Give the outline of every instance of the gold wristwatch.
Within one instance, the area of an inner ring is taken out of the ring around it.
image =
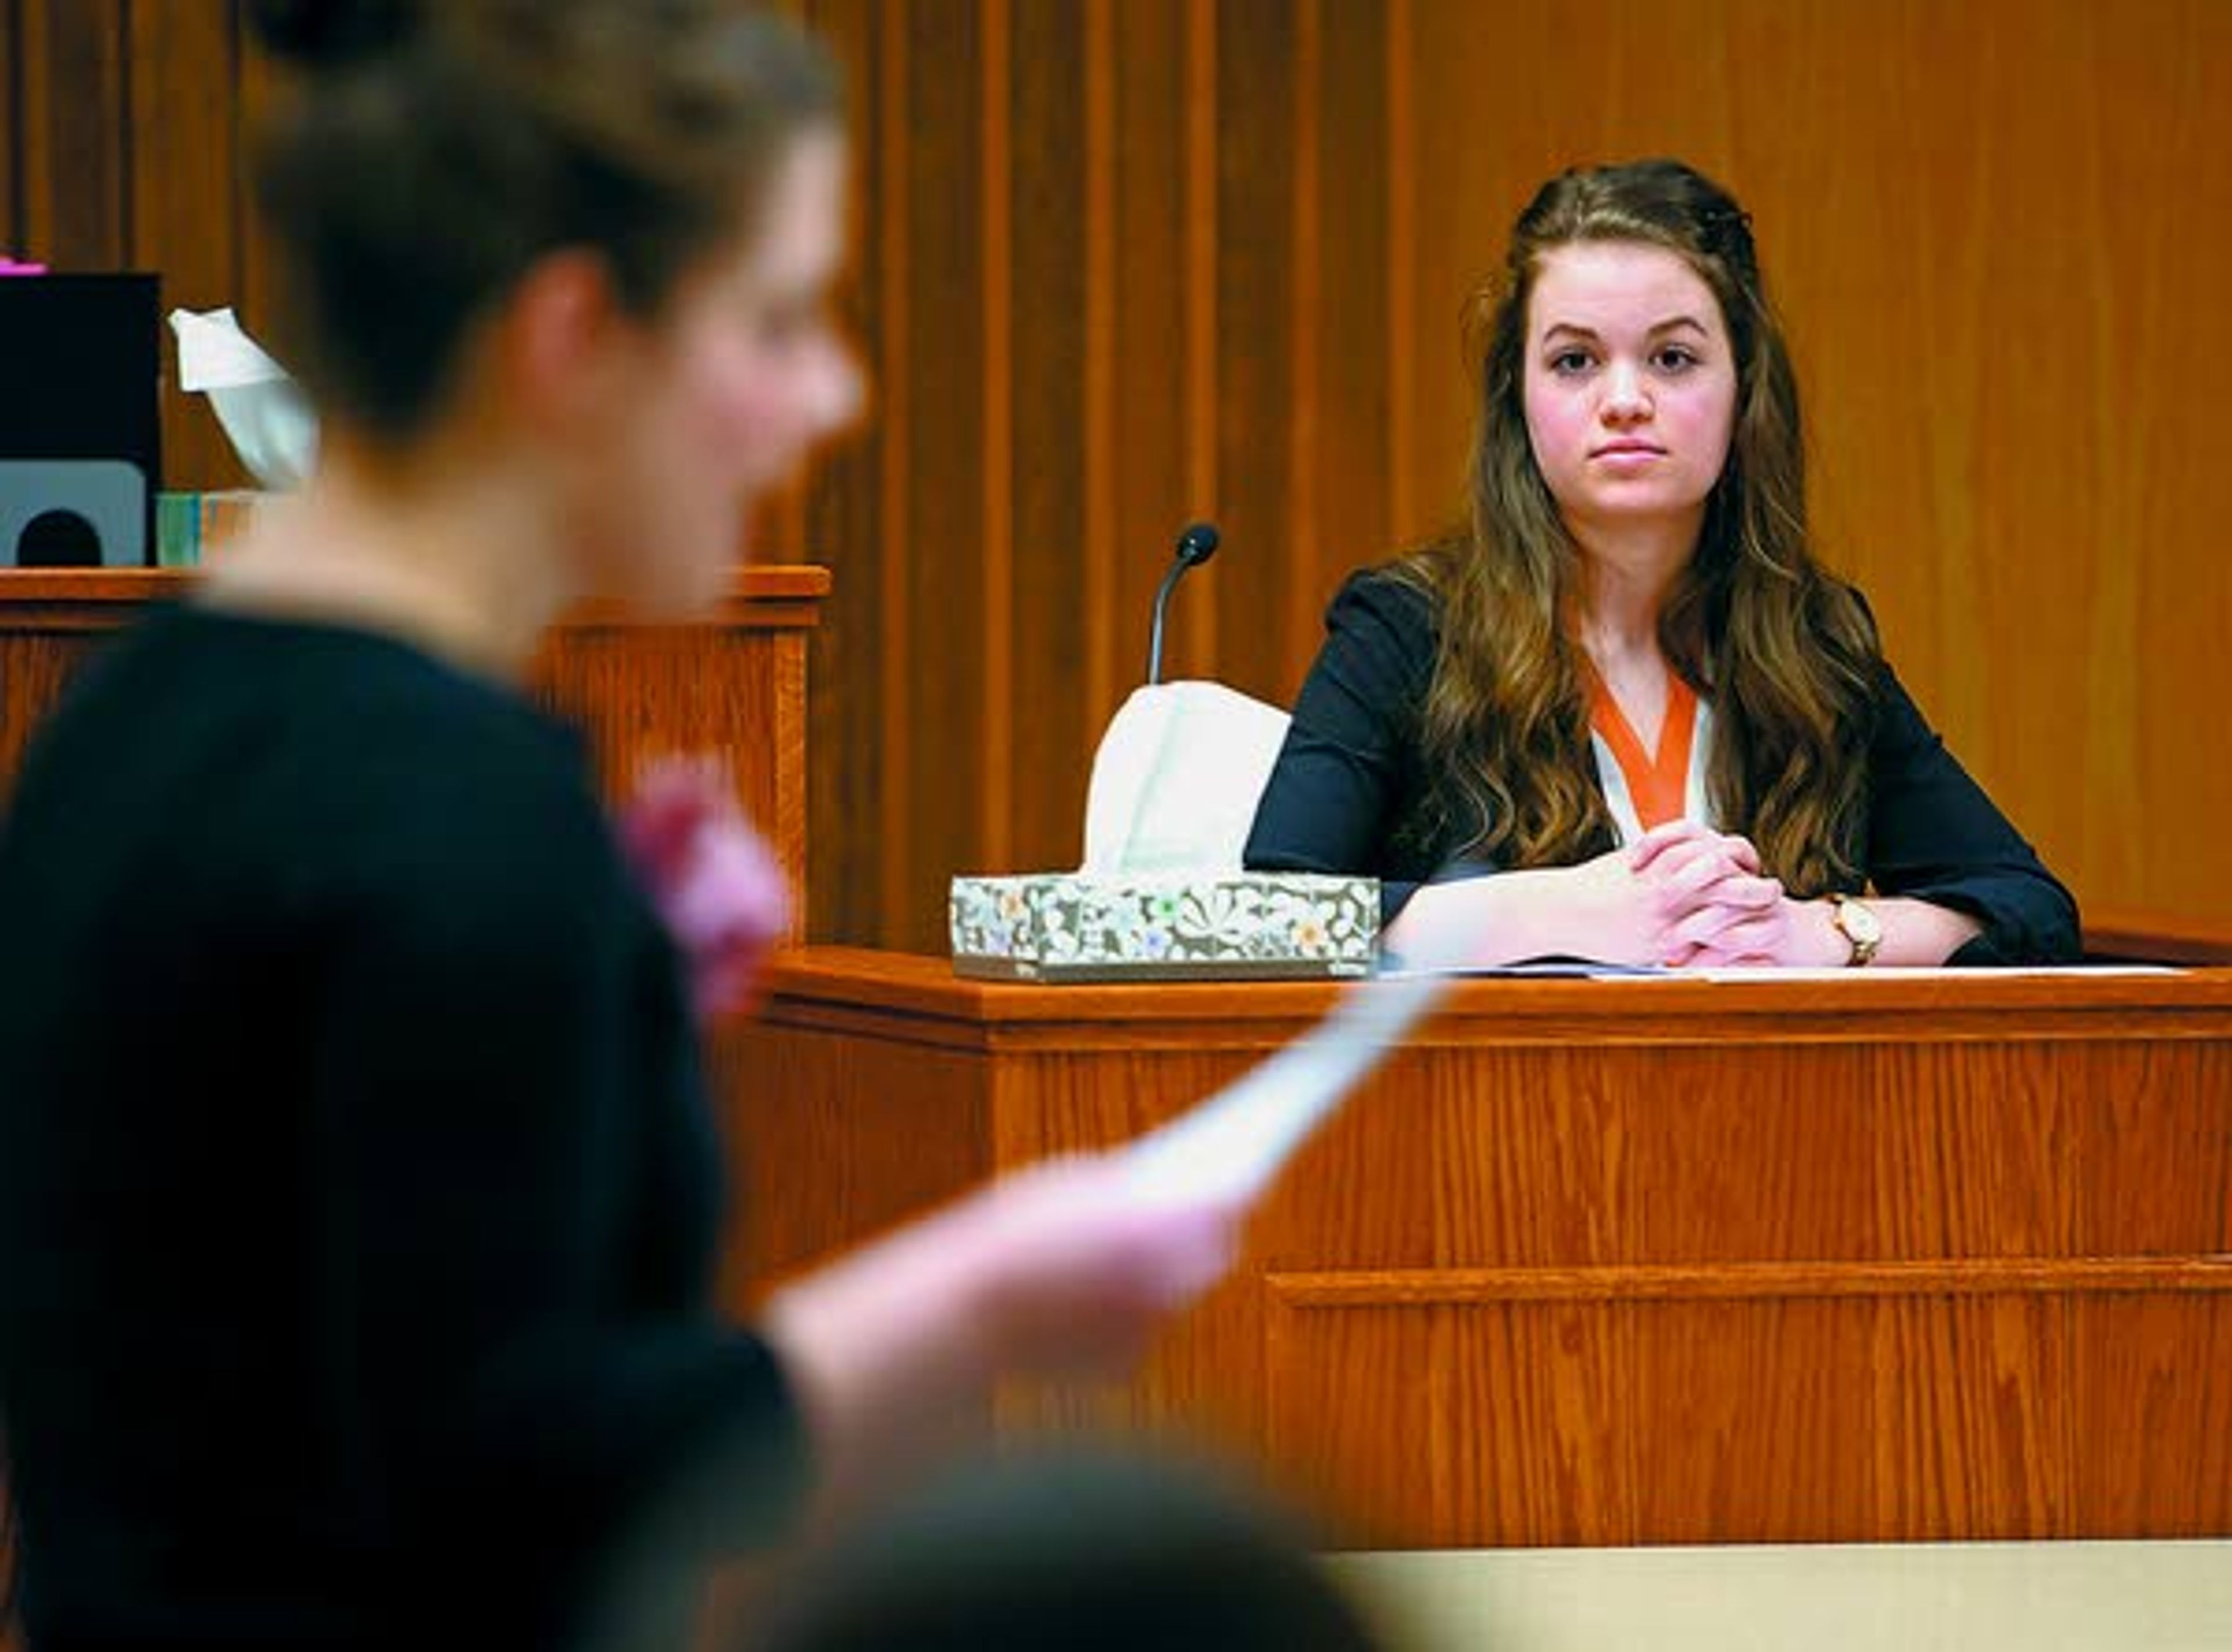
[[[1871,908],[1860,901],[1841,894],[1832,894],[1833,923],[1847,942],[1851,949],[1847,967],[1862,968],[1872,962],[1879,949],[1884,937],[1880,919]]]

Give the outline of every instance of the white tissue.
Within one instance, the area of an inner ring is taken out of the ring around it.
[[[202,313],[174,308],[169,318],[178,345],[180,385],[186,392],[209,394],[220,424],[244,466],[266,489],[286,489],[301,486],[315,466],[318,443],[318,421],[292,378],[240,327],[232,309],[226,308]]]
[[[1087,798],[1084,872],[1106,875],[1177,871],[1237,874],[1256,807],[1288,731],[1288,714],[1214,682],[1183,681],[1134,690],[1112,722],[1096,753]]]

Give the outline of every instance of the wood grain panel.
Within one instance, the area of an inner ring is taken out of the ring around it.
[[[282,70],[255,47],[243,23],[238,32],[234,58],[239,84],[237,97],[232,100],[237,146],[233,158],[237,171],[240,217],[235,225],[239,269],[237,304],[251,327],[268,326],[277,302],[276,256],[271,234],[254,203],[252,146],[282,87]],[[209,485],[182,471],[185,485]]]
[[[1407,527],[1394,514],[1388,443],[1372,437],[1393,429],[1396,373],[1385,320],[1392,312],[1393,207],[1390,23],[1380,10],[1324,0],[1314,86],[1306,89],[1306,101],[1317,107],[1315,200],[1317,257],[1314,289],[1301,320],[1312,339],[1315,407],[1309,439],[1298,460],[1314,524],[1307,564],[1298,560],[1288,592],[1282,703],[1290,697],[1321,637],[1320,615],[1342,578],[1353,568],[1385,555]]]
[[[2211,968],[2232,967],[2232,923],[2156,910],[2094,906],[2086,911],[2083,928],[2086,956],[2110,962],[2149,962],[2177,966]]]
[[[981,1069],[964,1055],[878,1046],[823,1034],[771,1038],[763,1029],[742,1024],[713,1042],[712,1071],[726,1137],[732,1144],[732,1221],[724,1279],[724,1300],[741,1311],[765,1285],[944,1201],[983,1177],[987,1162],[988,1099]]]
[[[127,222],[128,168],[125,123],[127,42],[122,0],[16,0],[19,81],[10,149],[17,154],[21,252],[59,269],[112,269],[124,267],[128,256]]]
[[[1116,546],[1113,579],[1091,557],[1073,586],[1087,619],[1085,644],[1016,632],[1011,678],[1054,693],[1012,727],[1016,820],[1007,865],[1054,865],[1074,853],[1077,761],[1030,755],[1030,720],[1091,735],[1133,657],[1157,541],[1190,509],[1221,509],[1230,550],[1186,591],[1173,628],[1174,664],[1283,698],[1315,645],[1315,614],[1340,574],[1434,524],[1457,500],[1469,407],[1457,321],[1528,191],[1558,165],[1644,152],[1680,152],[1729,178],[1752,207],[1809,384],[1825,550],[1874,593],[1895,655],[1957,748],[2088,897],[2130,901],[2162,888],[2169,908],[2232,911],[2232,896],[2182,806],[2136,807],[2172,794],[2171,767],[2191,755],[2154,680],[2201,683],[2194,614],[2227,612],[2220,558],[2196,565],[2210,531],[2168,419],[2126,409],[2161,377],[2153,353],[2232,254],[2212,230],[2183,269],[2155,250],[2196,233],[2181,198],[2214,202],[2232,179],[2195,124],[2225,87],[2222,8],[2163,3],[2112,28],[2074,4],[1978,9],[1614,4],[1577,66],[1560,8],[1425,0],[1371,9],[1304,0],[1139,1],[1095,33],[1093,5],[1047,4],[1025,28],[1048,39],[1045,82],[1069,86],[1079,33],[1086,38],[1084,291],[1070,307],[1072,425],[1045,432],[1018,420],[1015,475],[1069,476],[1082,429],[1088,509],[1109,497],[1093,457],[1113,446],[1119,532],[1088,521],[1083,537]],[[885,924],[849,938],[931,943],[944,871],[989,867],[1000,845],[983,835],[890,884]],[[1074,177],[1071,112],[1055,111],[1043,152],[1015,143],[1015,191]],[[1997,393],[2016,338],[2055,339],[2021,398]],[[1118,390],[1106,401],[1091,365],[1113,334]],[[1031,281],[1009,278],[1020,328],[1036,327]],[[1104,74],[1116,87],[1104,126],[1090,93]],[[1043,290],[1073,290],[1067,262]]]
[[[249,216],[242,189],[240,40],[235,8],[209,0],[127,0],[127,258],[137,266],[161,271],[163,308],[208,308],[246,301],[242,230]],[[202,486],[250,485],[204,398],[179,393],[174,373],[167,373],[161,407],[165,477],[206,478]]]
[[[2232,1319],[2232,1256],[2223,1172],[2232,1131],[2232,974],[1748,983],[1475,981],[1311,1143],[1254,1220],[1236,1276],[1165,1338],[1129,1384],[1005,1394],[1002,1426],[1190,1431],[1256,1463],[1289,1491],[1355,1521],[1347,1540],[1405,1545],[2206,1535],[2232,1532],[2232,1383],[2222,1376]],[[954,981],[942,961],[817,949],[778,962],[762,1030],[767,1079],[840,1118],[832,1141],[890,1117],[886,1075],[923,1060],[925,1093],[962,1091],[949,1125],[907,1115],[938,1155],[972,1135],[977,1174],[1128,1139],[1208,1093],[1323,1010],[1324,985],[1044,988]],[[790,1174],[856,1203],[851,1164],[807,1152],[789,1136]],[[790,1184],[779,1195],[807,1221],[829,1243],[814,1192]]]
[[[672,755],[710,755],[726,763],[743,800],[798,888],[811,888],[807,880],[806,734],[806,642],[829,585],[825,571],[808,567],[741,570],[716,622],[679,628],[632,625],[610,610],[587,607],[558,628],[535,671],[530,689],[547,706],[586,729],[600,774],[611,796],[627,796],[646,764]],[[0,800],[38,723],[61,699],[71,677],[104,639],[156,601],[175,600],[191,593],[195,576],[166,572],[38,573],[0,573]]]
[[[897,530],[905,534],[904,580],[886,617],[905,637],[903,674],[886,685],[886,749],[899,758],[884,821],[889,884],[908,897],[908,933],[931,938],[943,927],[944,846],[984,842],[983,821],[1002,809],[1012,776],[987,768],[986,657],[993,646],[983,443],[986,401],[985,222],[981,8],[949,0],[910,0],[904,75],[905,186],[894,218],[905,235],[910,353],[887,382],[886,406],[905,431]]]
[[[874,934],[888,908],[886,871],[899,852],[892,828],[905,818],[884,736],[890,723],[886,683],[903,669],[904,655],[891,652],[902,601],[892,588],[904,546],[900,534],[884,530],[904,435],[889,411],[888,361],[904,347],[904,237],[883,231],[873,216],[888,198],[887,163],[894,154],[905,165],[904,108],[882,93],[896,48],[876,26],[879,0],[813,0],[807,16],[836,52],[850,92],[853,262],[839,298],[840,314],[869,370],[870,417],[860,431],[830,453],[808,502],[806,536],[834,575],[829,621],[815,632],[810,651],[811,818],[839,871],[813,884],[808,934]]]
[[[1102,723],[1143,675],[1152,597],[1183,526],[1217,513],[1212,431],[1215,419],[1215,178],[1197,176],[1214,142],[1213,36],[1192,23],[1205,9],[1184,0],[1102,0],[1113,15],[1091,75],[1110,82],[1108,124],[1095,133],[1110,214],[1105,308],[1113,382],[1093,449],[1113,565],[1106,602],[1093,616],[1112,674],[1087,709]],[[1170,609],[1165,674],[1173,679],[1215,673],[1219,563],[1184,584]],[[1080,852],[1083,798],[1078,797],[1074,816]]]
[[[1210,568],[1217,595],[1216,672],[1242,691],[1275,701],[1286,697],[1285,599],[1298,555],[1294,420],[1312,390],[1301,381],[1296,358],[1297,213],[1302,6],[1286,0],[1224,0],[1216,8],[1217,346],[1217,507],[1226,547]]]
[[[1260,1287],[1243,1274],[1210,1293],[1183,1333],[1161,1337],[1132,1383],[1090,1384],[1013,1383],[1002,1395],[998,1414],[1004,1427],[1015,1433],[1083,1429],[1100,1435],[1114,1429],[1181,1444],[1262,1453],[1260,1419],[1249,1396],[1262,1387],[1265,1354],[1261,1330]],[[1180,1111],[1186,1098],[1209,1093],[1237,1075],[1248,1059],[1236,1053],[1049,1051],[984,1066],[990,1106],[988,1170],[996,1172],[1075,1152],[1106,1149],[1133,1138]]]
[[[1074,863],[1088,751],[1139,670],[1148,599],[1182,522],[1217,516],[1229,548],[1189,581],[1172,615],[1169,666],[1283,700],[1301,680],[1333,584],[1450,517],[1459,502],[1471,398],[1459,324],[1528,194],[1564,165],[1673,152],[1721,175],[1749,205],[1805,382],[1821,547],[1871,593],[1894,660],[1950,742],[2087,903],[2232,921],[2232,869],[2212,825],[2232,813],[2232,732],[2205,705],[2232,593],[2209,425],[2190,405],[2190,367],[2232,350],[2232,158],[2216,130],[2232,94],[2232,10],[2216,0],[1981,0],[1974,5],[1607,0],[1577,51],[1569,9],[1544,1],[1386,0],[797,0],[845,63],[853,88],[860,256],[846,308],[876,387],[876,424],[806,492],[771,512],[763,546],[833,567],[839,596],[814,650],[813,828],[825,865],[810,928],[819,938],[932,948],[951,874]],[[236,5],[214,0],[4,0],[19,68],[0,105],[11,164],[0,185],[0,232],[66,268],[159,267],[178,296],[268,301],[269,253],[242,213],[232,135],[267,96],[269,68],[239,47]],[[171,480],[203,487],[235,479],[205,408],[170,398]]]
[[[2071,1305],[2071,1345],[2087,1355],[2072,1364],[2072,1427],[2079,1440],[2123,1437],[2147,1443],[2109,1461],[2080,1453],[2073,1485],[2075,1506],[2140,1537],[2204,1526],[2232,1480],[2232,1432],[2208,1420],[2222,1416],[2232,1402],[2232,1308],[2218,1298],[2206,1316],[2196,1316],[2175,1299],[2156,1293],[2078,1298]],[[2154,1443],[2182,1441],[2175,1449]]]
[[[1009,497],[1007,625],[989,645],[1004,668],[986,687],[989,699],[1007,707],[1004,758],[1015,777],[1003,838],[987,841],[986,855],[1003,864],[1074,865],[1091,755],[1106,717],[1095,713],[1092,637],[1104,627],[1083,593],[1106,577],[1107,540],[1087,530],[1087,406],[1107,392],[1088,378],[1085,316],[1093,249],[1087,247],[1089,111],[1087,18],[1084,8],[1025,3],[1014,7],[1006,73],[1005,167],[996,185],[1006,197],[1010,332],[1008,418],[997,467],[987,463],[987,484]],[[1016,163],[1024,147],[1034,156],[1028,167]]]
[[[23,232],[18,210],[21,191],[19,131],[17,105],[22,56],[20,36],[20,0],[0,0],[0,132],[9,138],[4,154],[0,154],[0,254],[11,254],[23,244]]]
[[[548,656],[537,685],[540,696],[554,709],[589,731],[600,774],[610,795],[629,796],[647,765],[669,758],[712,758],[736,777],[742,804],[782,856],[793,889],[810,890],[807,863],[805,636],[715,626],[669,630],[581,625],[566,631]]]
[[[15,774],[40,720],[62,699],[68,683],[89,652],[95,638],[83,634],[44,634],[29,641],[0,627],[0,781]]]
[[[2104,1343],[2078,1360],[2071,1327],[2086,1297],[2028,1292],[2010,1296],[1795,1298],[1593,1305],[1545,1301],[1299,1312],[1273,1331],[1270,1440],[1277,1468],[1306,1497],[1353,1510],[1365,1543],[1409,1544],[1424,1529],[1459,1545],[1871,1540],[1890,1530],[1921,1541],[2130,1535],[2183,1512],[2214,1528],[2229,1515],[2221,1481],[2196,1499],[2183,1474],[2170,1509],[2116,1474],[2129,1513],[2113,1515],[2080,1494],[2079,1457],[2080,1416],[2067,1371],[2109,1353]],[[2232,1309],[2222,1295],[2176,1300],[2148,1344],[2157,1359],[2195,1336],[2213,1344]],[[2207,1383],[2205,1369],[2180,1355],[2177,1381]]]

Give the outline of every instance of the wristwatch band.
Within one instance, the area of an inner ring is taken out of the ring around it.
[[[1833,908],[1833,923],[1852,949],[1846,964],[1852,968],[1864,968],[1872,962],[1879,951],[1883,938],[1881,925],[1872,910],[1861,903],[1843,894],[1832,894],[1830,897]]]

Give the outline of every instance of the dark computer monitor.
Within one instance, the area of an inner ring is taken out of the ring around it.
[[[161,484],[159,403],[161,362],[159,282],[152,274],[57,274],[0,277],[0,566],[145,566],[155,560],[154,497]]]

